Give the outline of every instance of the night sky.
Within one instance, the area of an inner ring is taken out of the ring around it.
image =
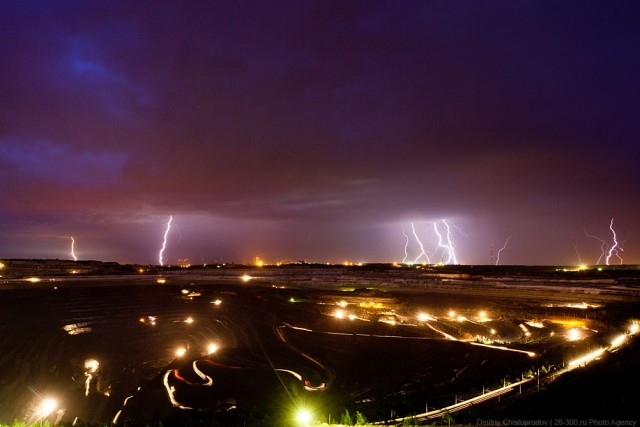
[[[135,263],[156,263],[169,214],[174,218],[164,255],[171,264],[184,257],[192,262],[248,262],[255,256],[271,261],[370,262],[403,260],[407,233],[409,261],[421,252],[411,233],[412,221],[432,262],[448,261],[432,226],[449,224],[459,264],[489,264],[491,244],[496,252],[511,235],[500,264],[572,264],[597,262],[602,244],[585,231],[613,244],[609,226],[612,218],[625,263],[640,264],[640,3],[633,1],[255,1],[119,1],[89,2],[57,1],[3,1],[0,10],[0,258],[70,258],[70,236],[74,236],[78,258]]]

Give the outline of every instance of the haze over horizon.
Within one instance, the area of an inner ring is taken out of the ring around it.
[[[193,264],[218,261],[248,262],[256,255],[267,261],[370,262],[402,261],[408,235],[408,260],[414,260],[422,251],[410,232],[412,221],[433,262],[447,261],[432,224],[444,219],[460,228],[450,231],[459,264],[489,264],[491,245],[496,253],[511,235],[500,264],[594,264],[602,252],[599,238],[612,247],[611,219],[625,264],[640,264],[640,169],[638,165],[640,126],[640,35],[638,2],[472,2],[374,1],[188,2],[116,2],[7,2],[0,13],[0,91],[0,258],[70,258],[70,237],[74,236],[77,258],[132,263],[156,263],[169,215],[174,218],[164,255],[170,264],[186,258]]]

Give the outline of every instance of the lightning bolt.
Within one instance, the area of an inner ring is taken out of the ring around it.
[[[71,243],[70,254],[74,261],[76,261],[78,260],[75,254],[75,242],[74,237],[70,236]]]
[[[405,233],[404,226],[402,229],[402,233],[404,236],[406,240],[404,248],[404,253],[405,253],[402,263],[406,264],[406,261],[408,257],[408,251],[409,239],[408,235]]]
[[[507,246],[509,242],[512,237],[512,235],[508,236],[504,243],[504,244],[501,249],[497,252],[495,265],[498,265],[500,260],[500,255],[503,250],[506,249]]]
[[[162,246],[159,253],[159,262],[160,266],[164,266],[163,257],[163,253],[166,247],[167,242],[168,234],[171,228],[171,224],[173,220],[173,216],[170,216],[167,225],[164,235],[163,240]]]
[[[578,250],[578,243],[577,241],[574,247],[574,250],[578,258],[578,265],[581,266],[583,265],[580,254]]]
[[[458,260],[455,254],[455,250],[453,244],[451,236],[451,228],[454,227],[461,232],[459,228],[453,224],[450,226],[445,219],[440,220],[445,224],[446,230],[447,243],[446,245],[448,250],[449,256],[447,264],[458,264]]]
[[[606,260],[606,265],[610,265],[610,259],[614,253],[620,260],[620,264],[622,264],[623,260],[618,252],[623,250],[621,246],[620,249],[617,249],[619,246],[616,233],[613,227],[614,218],[611,218],[609,229],[611,230],[612,234],[613,245],[610,248],[606,257],[605,262]]]
[[[584,232],[587,237],[595,239],[601,242],[601,253],[597,261],[596,260],[596,265],[600,265],[601,258],[602,259],[605,255],[606,249],[606,245],[607,247],[606,241],[594,235],[590,235],[585,228]]]
[[[423,256],[427,259],[427,263],[431,264],[429,257],[426,253],[423,245],[416,232],[413,221],[412,223],[411,221],[411,226],[413,234],[419,245],[421,250],[420,254],[415,258],[414,263],[417,263],[421,256]]]

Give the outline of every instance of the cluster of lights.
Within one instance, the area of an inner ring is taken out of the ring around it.
[[[253,277],[247,274],[244,275],[240,277],[243,282],[248,282],[253,279]]]
[[[333,316],[339,319],[347,318],[351,320],[354,320],[358,318],[355,314],[347,314],[344,310],[340,309],[336,309],[333,314]]]
[[[210,355],[218,352],[220,348],[220,344],[213,342],[211,342],[206,345],[204,355]],[[180,346],[175,349],[174,354],[176,358],[180,358],[184,357],[187,353],[188,352],[188,348],[184,346]]]
[[[139,322],[144,324],[148,324],[155,327],[157,318],[156,316],[147,316],[145,317],[141,317],[139,320]]]
[[[518,325],[520,328],[524,333],[526,337],[530,337],[531,335],[530,331],[528,329],[525,325],[521,323],[521,324]]]

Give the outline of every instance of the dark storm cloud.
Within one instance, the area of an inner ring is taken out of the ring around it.
[[[345,247],[369,259],[388,259],[402,255],[402,226],[413,220],[432,220],[447,216],[463,218],[475,239],[466,242],[469,262],[485,262],[486,247],[518,231],[522,255],[510,262],[571,262],[584,225],[605,232],[612,216],[634,236],[638,211],[637,139],[640,134],[638,82],[640,31],[635,21],[639,7],[633,2],[332,2],[185,2],[145,3],[21,2],[2,6],[1,38],[0,176],[2,180],[4,249],[7,254],[27,254],[27,242],[14,236],[29,234],[24,218],[44,223],[51,217],[61,218],[56,228],[99,237],[114,242],[106,257],[136,261],[139,250],[126,252],[135,230],[118,239],[104,237],[129,218],[133,228],[148,222],[162,228],[165,214],[184,215],[196,231],[224,225],[225,233],[191,241],[200,255],[212,246],[240,257],[251,255],[258,234],[264,251],[277,247],[278,257],[295,257],[299,253],[334,260],[332,248]],[[138,238],[151,241],[157,230],[141,227]],[[630,238],[627,254],[638,259]]]

